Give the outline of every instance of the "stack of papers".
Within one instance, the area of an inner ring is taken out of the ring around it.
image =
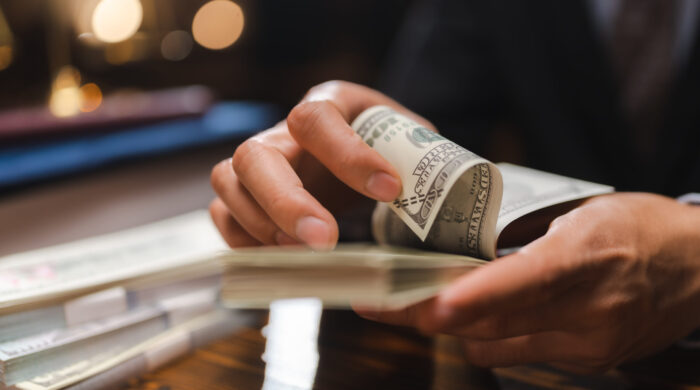
[[[94,380],[96,387],[105,386],[127,367],[138,368],[144,372],[157,367],[173,358],[217,337],[226,334],[242,323],[244,316],[240,313],[224,309],[218,304],[222,269],[214,255],[226,248],[205,210],[193,213],[131,230],[0,258],[0,388],[37,389],[53,389],[64,388],[86,380]]]
[[[442,288],[463,274],[488,262],[465,256],[370,244],[344,244],[331,251],[313,251],[305,248],[283,247],[272,247],[224,252],[218,257],[226,269],[222,290],[222,298],[225,304],[231,307],[266,307],[274,300],[284,298],[316,297],[321,299],[326,307],[347,308],[352,305],[389,309],[398,309],[434,296]]]

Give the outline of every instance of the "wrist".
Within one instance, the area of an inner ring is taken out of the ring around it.
[[[681,205],[682,211],[679,219],[683,230],[683,241],[688,243],[684,255],[690,265],[691,263],[695,271],[692,275],[693,284],[694,300],[696,303],[695,308],[700,307],[700,194],[696,193],[692,193],[681,196],[677,200]],[[700,329],[700,315],[698,315],[695,324]]]

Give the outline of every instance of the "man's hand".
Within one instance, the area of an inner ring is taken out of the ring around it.
[[[463,337],[467,358],[479,366],[502,366],[538,362],[550,362],[569,370],[583,372],[601,371],[661,349],[700,326],[700,210],[667,198],[649,194],[616,194],[595,198],[553,222],[545,235],[513,254],[497,260],[460,278],[435,298],[398,312],[375,312],[357,309],[359,313],[368,318],[393,324],[414,326],[428,333],[447,333]]]
[[[365,109],[375,105],[386,105],[433,129],[426,120],[411,113],[394,101],[376,91],[354,84],[336,81],[322,84],[311,89],[302,101],[289,114],[286,121],[247,140],[237,148],[232,159],[223,160],[213,170],[211,180],[218,197],[210,206],[212,218],[228,244],[233,247],[303,243],[315,248],[329,248],[335,245],[338,235],[338,227],[332,213],[361,199],[358,193],[379,201],[391,201],[397,197],[401,189],[400,179],[395,169],[354,132],[349,123]]]

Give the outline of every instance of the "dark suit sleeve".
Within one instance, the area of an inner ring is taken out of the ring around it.
[[[394,48],[388,55],[381,89],[400,102],[433,122],[443,134],[477,153],[481,152],[486,134],[503,114],[504,107],[499,79],[492,55],[486,1],[425,0],[417,2],[409,11]]]

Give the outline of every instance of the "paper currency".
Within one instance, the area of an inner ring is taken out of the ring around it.
[[[114,318],[106,319],[101,321],[83,324],[74,328],[50,332],[3,344],[0,348],[0,384],[9,386],[36,376],[56,368],[69,366],[81,360],[86,356],[103,355],[114,355],[129,346],[155,336],[166,329],[167,323],[166,315],[155,310],[143,310]]]
[[[400,308],[431,297],[452,280],[484,264],[495,257],[499,237],[517,237],[515,247],[526,244],[561,211],[574,204],[566,202],[614,191],[612,187],[587,182],[508,164],[493,164],[387,107],[377,105],[361,113],[352,125],[358,135],[397,169],[402,183],[402,192],[394,202],[378,203],[372,218],[373,236],[380,245],[340,245],[331,252],[316,252],[301,248],[258,248],[224,253],[219,257],[226,267],[222,291],[222,300],[233,307],[264,307],[275,299],[295,297],[319,297],[325,306],[342,308],[351,303],[384,308]],[[525,216],[534,218],[519,224],[526,234],[511,230],[501,235],[507,226],[518,227],[513,222]]]
[[[219,295],[221,267],[214,255],[226,247],[205,209],[168,220],[124,231],[0,258],[0,390],[29,379],[25,385],[56,388],[95,372],[95,367],[104,362],[115,362],[114,358],[171,328],[188,323],[191,319],[216,310]],[[161,348],[144,353],[149,368],[158,366],[171,356],[183,352],[184,338],[180,335]],[[186,342],[197,335],[188,332]]]
[[[613,192],[613,187],[565,177],[510,164],[493,164],[387,107],[375,106],[364,111],[352,124],[353,129],[398,170],[403,186],[401,195],[392,203],[379,203],[373,215],[372,226],[374,237],[379,243],[461,254],[487,259],[494,259],[499,236],[510,223],[534,211],[577,199]]]
[[[535,211],[544,209],[550,206],[571,201],[614,192],[614,187],[571,178],[507,163],[498,163],[497,167],[502,173],[504,184],[504,192],[495,233],[499,236],[507,226],[522,217]]]
[[[220,287],[220,273],[210,275],[189,277],[151,285],[146,284],[127,288],[121,286],[111,288],[86,295],[58,304],[31,310],[0,315],[0,345],[5,342],[20,339],[51,330],[57,330],[78,325],[83,323],[113,316],[141,307],[168,304],[173,298],[184,297],[189,293],[216,289]]]
[[[266,247],[232,251],[220,254],[220,259],[226,266],[221,296],[222,302],[231,307],[265,307],[275,299],[298,297],[319,297],[326,307],[347,308],[352,303],[368,307],[401,308],[433,296],[443,287],[458,277],[487,263],[482,260],[464,256],[442,253],[426,252],[410,248],[385,247],[372,244],[340,244],[332,251],[313,251],[300,247]]]
[[[502,181],[500,173],[495,165],[386,106],[375,106],[365,111],[353,122],[352,127],[362,138],[398,170],[403,188],[398,198],[387,205],[428,247],[434,247],[443,251],[485,258],[495,258],[496,237],[494,233],[502,194]]]
[[[18,384],[14,387],[25,390],[50,390],[62,388],[89,378],[75,387],[81,389],[104,388],[114,386],[133,377],[157,368],[174,358],[223,336],[249,323],[252,318],[240,312],[216,309],[163,332],[129,348],[124,348],[116,354],[95,354],[71,365],[50,371]]]
[[[54,330],[0,344],[0,387],[28,379],[44,372],[47,368],[52,370],[58,367],[63,367],[58,371],[63,373],[84,370],[83,363],[84,359],[93,360],[108,359],[133,345],[137,344],[166,330],[187,322],[199,316],[215,310],[218,297],[218,288],[206,288],[166,299],[153,306],[138,308],[118,315],[80,324],[72,327]]]
[[[147,278],[173,280],[182,279],[178,273],[192,277],[198,273],[202,274],[211,273],[206,264],[217,267],[211,260],[216,252],[227,248],[204,209],[171,219],[124,231],[0,258],[0,313],[26,309],[33,304],[47,305],[51,300],[58,301],[119,283],[124,283]]]

